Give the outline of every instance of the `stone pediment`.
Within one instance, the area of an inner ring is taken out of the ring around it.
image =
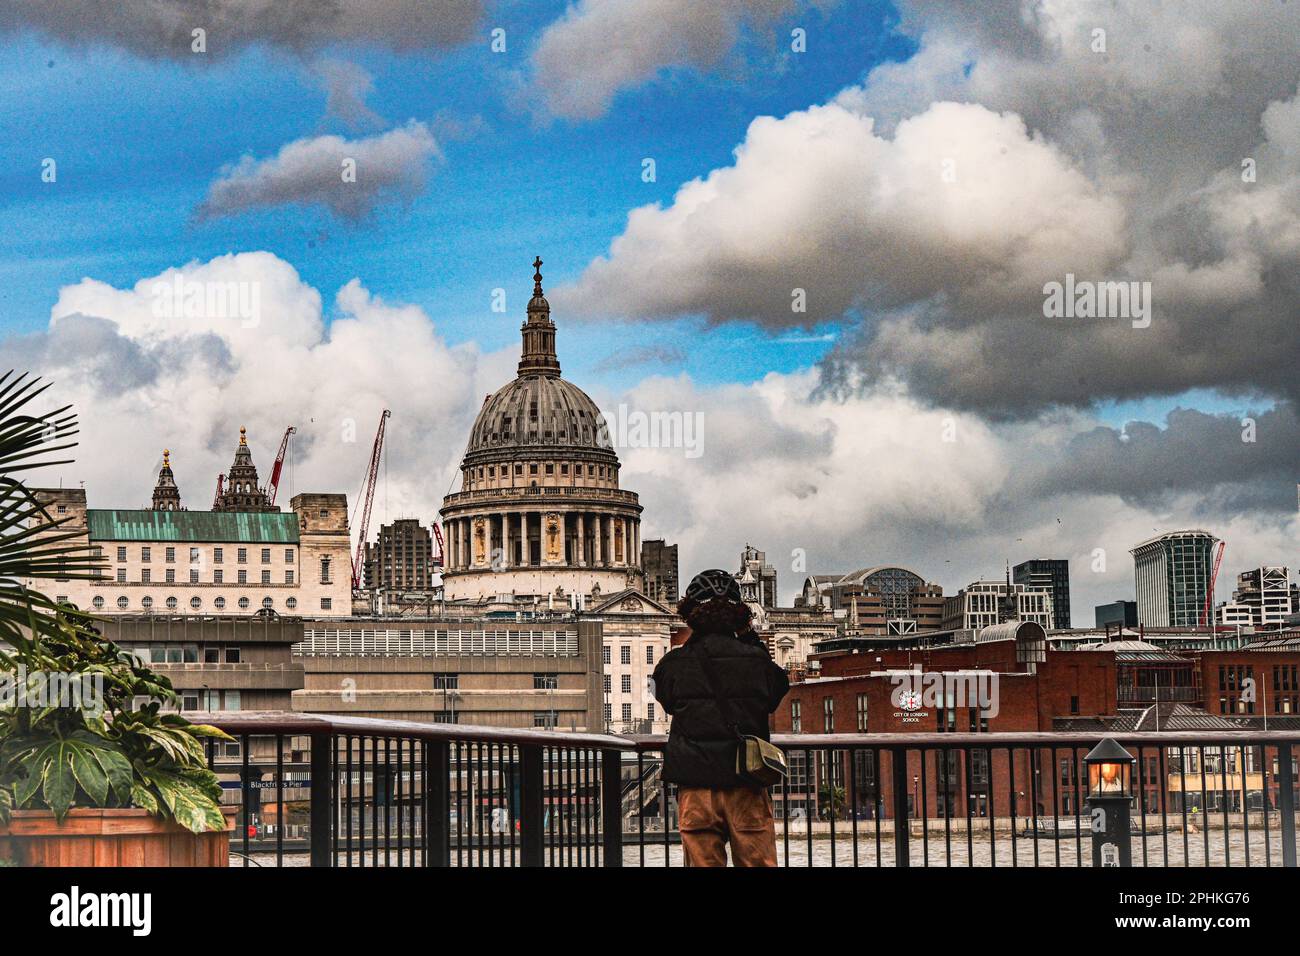
[[[611,613],[645,614],[650,615],[673,615],[675,611],[650,598],[635,588],[630,588],[602,597],[601,601],[587,611],[592,614]]]

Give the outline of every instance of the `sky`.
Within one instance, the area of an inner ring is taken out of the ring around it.
[[[375,519],[436,516],[482,399],[512,378],[534,256],[541,256],[564,372],[606,410],[683,411],[703,423],[699,449],[621,447],[623,485],[642,494],[644,535],[679,542],[684,575],[709,566],[735,567],[744,543],[767,549],[787,602],[807,575],[899,563],[954,591],[1030,556],[1070,559],[1075,625],[1091,624],[1093,605],[1133,596],[1132,545],[1160,531],[1204,527],[1228,542],[1217,598],[1229,598],[1235,572],[1264,564],[1295,566],[1300,458],[1296,329],[1300,240],[1300,4],[1269,0],[1245,18],[1213,2],[851,2],[847,0],[676,0],[279,2],[158,0],[105,13],[92,0],[0,1],[0,339],[4,363],[52,379],[51,400],[76,403],[83,428],[77,460],[41,480],[85,483],[93,508],[144,504],[165,446],[189,507],[203,508],[244,424],[264,473],[286,425],[299,427],[288,458],[290,490],[359,492],[379,411],[393,409]],[[1047,288],[1068,279],[1133,288],[1132,315],[1047,314]],[[237,290],[236,300],[186,310],[158,290]]]

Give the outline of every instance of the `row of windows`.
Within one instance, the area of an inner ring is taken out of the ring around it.
[[[632,645],[621,645],[620,650],[620,665],[628,665],[632,664]],[[653,644],[648,644],[645,648],[645,663],[654,664],[654,652],[655,648]],[[605,644],[602,649],[602,658],[605,665],[611,664],[611,645]]]
[[[632,694],[632,675],[628,674],[622,674],[620,680],[620,690],[622,694]],[[604,676],[604,692],[609,695],[612,691],[612,676],[607,673]]]
[[[189,547],[189,563],[199,563],[203,560],[201,547]],[[168,546],[164,548],[164,561],[173,564],[176,560],[176,547]],[[140,550],[140,559],[143,563],[152,561],[152,546],[142,546]],[[224,547],[214,547],[213,552],[213,563],[224,563]],[[237,563],[248,563],[248,548],[240,546],[237,550]],[[273,548],[262,548],[260,556],[263,564],[271,564]],[[285,563],[294,564],[296,557],[294,548],[285,548],[283,554]],[[127,546],[116,546],[117,561],[127,561]],[[97,557],[103,557],[102,547],[96,546],[94,552]]]
[[[225,583],[223,570],[214,568],[211,583],[220,585]],[[153,583],[151,569],[144,567],[141,571],[140,583],[147,584]],[[284,572],[284,585],[295,585],[295,571],[287,568]],[[193,568],[189,571],[188,583],[195,584],[201,583],[199,570]],[[115,577],[117,583],[127,583],[126,568],[118,567]],[[237,573],[237,584],[248,585],[248,572],[240,569]],[[164,583],[176,583],[175,570],[170,568],[165,571]],[[260,584],[270,585],[272,572],[264,569],[261,573]]]
[[[855,701],[856,707],[856,730],[860,733],[868,732],[869,722],[869,694],[858,694]],[[835,714],[834,699],[826,696],[823,700],[823,733],[833,733],[835,726]],[[792,700],[790,706],[792,733],[803,733],[801,700]]]
[[[633,721],[633,704],[624,702],[621,706],[621,720],[626,722]],[[655,703],[646,704],[645,719],[653,722],[656,718]],[[613,705],[610,703],[604,703],[604,720],[607,722],[612,721]]]
[[[477,470],[478,479],[497,477],[509,477],[509,465],[503,464],[499,466],[480,466]],[[586,467],[586,476],[606,478],[606,466],[589,464]],[[534,462],[528,464],[528,474],[533,475],[539,474],[539,464]],[[514,474],[521,477],[524,473],[524,463],[514,463]],[[544,470],[545,475],[552,475],[556,472],[554,463],[545,463]],[[570,467],[568,463],[560,463],[560,475],[565,476],[569,475]],[[583,464],[574,464],[573,471],[575,476],[581,476],[583,472]],[[609,477],[614,477],[615,471],[612,466],[609,471]]]
[[[219,611],[227,608],[227,599],[223,596],[216,596],[212,602],[212,607]],[[189,601],[189,608],[193,610],[202,610],[204,601],[198,596],[192,596]],[[164,603],[167,610],[177,610],[180,605],[176,596],[168,596]],[[106,603],[103,595],[96,595],[91,602],[95,610],[103,610]],[[130,606],[130,599],[124,595],[117,598],[116,605],[119,610],[127,610]],[[154,607],[154,599],[147,595],[140,599],[140,606],[147,611]],[[240,597],[237,602],[238,609],[247,610],[252,606],[249,597]],[[284,603],[285,608],[291,611],[297,609],[298,603],[296,597],[288,597]],[[262,609],[275,609],[275,603],[272,597],[267,596],[262,599],[261,604]],[[328,598],[321,598],[321,610],[330,610],[332,601]],[[63,601],[67,599],[61,596],[58,600]]]
[[[558,689],[559,683],[559,673],[533,673],[533,689],[547,690],[552,689]],[[458,689],[460,675],[456,673],[438,673],[433,675],[433,689]]]
[[[158,643],[140,643],[123,649],[132,654],[143,664],[174,664],[178,663],[231,664],[242,662],[242,650],[240,646],[198,644]]]

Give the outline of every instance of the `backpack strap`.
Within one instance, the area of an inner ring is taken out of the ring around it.
[[[721,692],[713,660],[708,653],[702,635],[694,652],[698,657],[700,665],[711,692],[714,696],[723,720],[739,740],[743,740],[744,736],[740,730],[729,701]],[[696,638],[693,636],[690,643],[694,643]]]

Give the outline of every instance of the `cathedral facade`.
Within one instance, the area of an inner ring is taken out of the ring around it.
[[[644,586],[640,566],[640,505],[637,494],[619,487],[619,459],[610,442],[599,409],[584,391],[561,377],[555,344],[556,330],[542,290],[541,259],[535,260],[534,289],[522,331],[522,352],[517,378],[487,398],[474,424],[461,466],[461,490],[445,497],[441,512],[448,551],[442,575],[445,600],[466,602],[515,601],[532,598],[553,603],[557,600],[591,602],[603,595]]]

